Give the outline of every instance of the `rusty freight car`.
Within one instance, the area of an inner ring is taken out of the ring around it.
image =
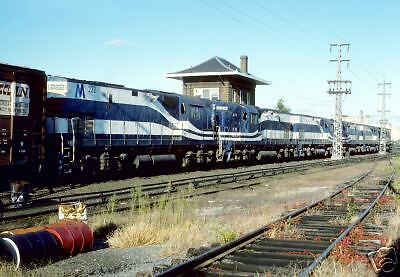
[[[6,183],[11,179],[29,179],[38,174],[42,169],[44,158],[45,122],[45,112],[46,86],[47,78],[45,72],[39,70],[5,64],[0,64],[0,189],[4,189]]]

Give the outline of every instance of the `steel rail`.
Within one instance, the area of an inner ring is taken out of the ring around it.
[[[201,183],[209,182],[222,183],[223,179],[233,178],[236,182],[240,177],[253,175],[262,174],[262,177],[272,175],[276,175],[276,172],[280,172],[285,173],[285,170],[289,170],[299,168],[304,168],[306,169],[316,164],[321,164],[320,160],[319,160],[293,165],[280,165],[272,168],[252,169],[237,173],[224,173],[205,175],[207,176],[182,178],[181,179],[161,182],[157,182],[123,188],[101,191],[80,193],[58,196],[43,197],[26,202],[22,207],[15,208],[15,203],[7,203],[3,204],[3,211],[9,211],[25,209],[32,207],[36,207],[45,206],[51,203],[59,203],[69,201],[74,201],[78,199],[88,200],[94,197],[95,198],[110,196],[121,193],[126,193],[130,190],[137,188],[140,188],[142,192],[149,190],[160,189],[166,188],[172,185],[181,186],[191,184],[197,185]],[[357,157],[353,157],[349,160],[340,160],[336,161],[326,160],[322,160],[323,166],[342,165],[351,162],[359,162],[365,160],[373,160],[382,158],[382,156],[370,155],[372,156]]]
[[[41,198],[43,199],[36,199],[27,203],[17,208],[15,204],[9,204],[7,209],[7,205],[3,205],[2,215],[0,215],[0,220],[14,219],[42,215],[48,213],[58,211],[55,205],[63,202],[86,201],[94,201],[90,204],[104,204],[109,197],[116,196],[121,196],[131,194],[133,189],[140,189],[141,193],[146,192],[148,196],[154,196],[167,193],[175,192],[177,187],[187,186],[192,185],[196,188],[201,188],[212,185],[230,183],[276,175],[280,173],[299,172],[297,171],[306,170],[320,162],[314,161],[313,162],[291,165],[279,166],[271,168],[265,168],[248,170],[243,172],[235,173],[230,173],[216,174],[198,177],[192,177],[169,181],[144,184],[140,186],[134,186],[125,188],[103,191],[74,194],[64,196]],[[20,214],[18,215],[5,216],[4,213],[14,213]],[[31,211],[35,208],[36,212],[22,214],[23,211]],[[121,197],[117,200],[125,200],[130,197]],[[326,161],[329,166],[333,164],[329,161]],[[343,163],[334,162],[341,166]],[[36,211],[40,208],[44,208],[40,211]]]
[[[3,212],[13,212],[32,209],[33,208],[44,207],[64,202],[85,201],[96,199],[100,199],[111,196],[118,195],[125,195],[132,192],[135,189],[140,189],[141,192],[148,192],[149,195],[154,194],[158,194],[157,190],[162,193],[171,192],[175,191],[176,187],[187,186],[193,184],[195,188],[208,186],[218,184],[230,183],[264,177],[278,174],[279,173],[285,173],[309,169],[312,165],[307,164],[305,165],[297,165],[271,168],[265,169],[253,170],[249,172],[233,173],[228,173],[217,175],[210,175],[202,177],[188,178],[178,180],[154,183],[146,184],[124,188],[104,191],[81,193],[35,200],[27,203],[20,207],[16,207],[14,203],[5,205],[11,208],[3,209]]]
[[[295,210],[280,218],[251,232],[240,237],[230,242],[215,248],[205,253],[191,259],[181,264],[171,268],[157,275],[158,276],[180,276],[207,266],[224,257],[251,243],[264,235],[264,233],[277,223],[297,216],[303,213],[325,201],[332,198],[341,193],[346,189],[354,185],[362,180],[373,171],[369,170],[345,186],[326,197],[299,209]]]
[[[380,193],[376,198],[361,215],[360,215],[348,226],[346,230],[341,233],[326,249],[326,250],[321,253],[313,262],[298,275],[300,277],[304,277],[309,276],[318,264],[327,257],[334,247],[344,238],[350,233],[350,231],[366,217],[379,200],[380,198],[385,192],[390,185],[396,173],[392,173],[392,174],[384,187]]]
[[[146,192],[147,196],[151,197],[163,194],[173,193],[177,191],[177,187],[193,185],[194,188],[203,188],[208,186],[232,183],[259,178],[276,175],[280,173],[297,172],[302,170],[306,170],[316,165],[329,166],[346,164],[352,162],[357,162],[367,160],[378,160],[386,157],[381,155],[371,155],[362,157],[353,157],[349,159],[338,161],[325,160],[321,162],[320,160],[304,163],[292,165],[281,165],[270,168],[253,169],[237,173],[232,173],[214,174],[205,176],[184,178],[165,182],[159,182],[146,184],[125,188],[96,192],[92,192],[68,195],[51,198],[36,199],[21,207],[13,207],[0,211],[0,221],[19,220],[17,219],[41,216],[56,212],[58,209],[57,204],[64,202],[69,202],[84,201],[89,206],[94,206],[104,204],[111,197],[118,196],[118,201],[129,200],[134,189],[140,189],[141,193]],[[213,193],[211,192],[199,193],[199,195]],[[123,206],[120,210],[127,210]],[[230,188],[234,189],[242,186]],[[214,190],[218,192],[222,190]],[[249,186],[248,184],[243,186]]]

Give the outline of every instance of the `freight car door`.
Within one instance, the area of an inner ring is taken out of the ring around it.
[[[11,160],[13,164],[24,164],[28,162],[31,140],[30,142],[31,135],[29,114],[30,94],[30,88],[28,84],[27,84],[13,82],[8,84],[10,87],[10,93],[9,97],[10,101],[9,106],[10,130],[9,140],[10,152]]]
[[[10,83],[0,80],[0,167],[3,166],[9,165],[11,160],[10,148],[11,140],[11,88]]]
[[[11,158],[10,153],[10,144],[9,146],[10,140],[10,117],[1,114],[1,109],[0,112],[0,167],[2,166],[9,165],[10,163]],[[0,102],[2,101],[4,100],[0,100]]]

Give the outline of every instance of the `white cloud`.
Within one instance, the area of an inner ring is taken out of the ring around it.
[[[105,42],[104,45],[111,47],[118,47],[123,46],[127,44],[127,41],[125,39],[119,38],[115,38],[117,39],[113,39]]]

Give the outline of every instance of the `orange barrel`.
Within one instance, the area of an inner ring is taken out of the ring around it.
[[[22,264],[27,264],[59,259],[60,255],[60,250],[56,239],[49,233],[45,231],[38,231],[36,232],[29,233],[18,235],[14,235],[9,237],[5,237],[1,238],[1,247],[5,249],[5,252],[2,251],[2,255],[6,260],[15,262],[17,268]]]
[[[93,233],[87,224],[84,223],[79,221],[73,220],[62,220],[58,222],[54,225],[61,226],[74,226],[70,228],[74,228],[78,233],[77,228],[83,234],[84,240],[84,244],[82,250],[79,252],[83,252],[89,250],[90,250],[93,245],[94,239]]]
[[[83,233],[81,229],[76,225],[70,225],[68,224],[64,226],[69,229],[72,233],[74,238],[75,245],[74,250],[76,251],[75,254],[75,255],[83,252],[85,243],[84,242],[85,238]]]
[[[72,249],[71,255],[76,255],[82,252],[82,251],[84,244],[84,237],[82,233],[79,229],[74,229],[76,228],[70,227],[73,225],[59,225],[57,226],[61,226],[70,232],[73,238],[74,244],[73,251]]]
[[[45,230],[50,233],[58,240],[59,244],[63,250],[63,251],[66,256],[70,256],[74,254],[74,239],[73,235],[70,230],[60,225],[56,226],[47,226]]]
[[[46,227],[42,226],[33,226],[35,227],[24,228],[20,228],[12,230],[10,230],[2,232],[2,234],[17,235],[29,233],[39,231],[44,229]]]
[[[82,232],[79,228],[75,226],[76,221],[73,221],[73,223],[69,221],[60,221],[60,222],[50,225],[47,226],[47,230],[56,227],[61,227],[69,231],[71,234],[73,238],[74,243],[73,244],[73,249],[71,252],[71,256],[76,255],[82,252],[84,248],[84,236]]]
[[[87,251],[91,249],[93,245],[94,240],[93,233],[87,224],[86,224],[82,222],[77,222],[76,226],[80,226],[79,227],[82,232],[84,236],[84,246],[83,251]]]

